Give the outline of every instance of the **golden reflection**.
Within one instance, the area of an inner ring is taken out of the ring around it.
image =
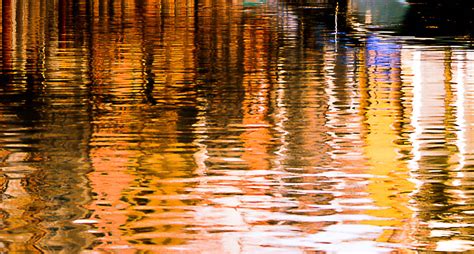
[[[164,180],[185,177],[191,174],[194,166],[192,155],[194,151],[186,149],[189,144],[180,142],[176,132],[180,127],[181,113],[192,105],[192,94],[184,97],[182,91],[191,90],[193,77],[193,16],[188,13],[193,6],[185,2],[176,3],[172,1],[158,4],[154,1],[137,2],[127,1],[110,6],[103,2],[96,3],[93,28],[97,29],[94,40],[93,64],[94,92],[97,98],[96,105],[101,113],[94,116],[95,127],[91,144],[94,148],[91,151],[94,171],[89,174],[96,197],[90,209],[95,211],[92,217],[95,229],[102,236],[95,249],[132,251],[137,249],[158,250],[162,247],[183,244],[184,240],[179,233],[185,229],[187,212],[181,208],[189,205],[185,199],[180,198],[181,193],[185,192],[188,184]],[[124,30],[115,30],[114,23],[123,22],[130,23]],[[104,13],[114,10],[113,19],[103,20]],[[153,107],[155,105],[166,106],[175,105],[176,108],[164,109]],[[124,10],[137,10],[132,12]]]
[[[89,125],[83,122],[87,108],[83,101],[83,86],[69,87],[67,83],[76,81],[84,76],[84,59],[74,55],[74,49],[65,49],[61,52],[55,43],[46,50],[42,50],[49,36],[55,37],[55,31],[51,29],[46,37],[43,24],[54,27],[60,22],[56,19],[44,20],[42,16],[45,12],[45,1],[7,1],[2,1],[2,31],[8,31],[2,34],[3,69],[2,76],[2,102],[0,107],[2,126],[2,177],[2,200],[0,205],[2,211],[1,242],[6,251],[39,253],[52,248],[67,252],[76,252],[86,247],[90,240],[84,232],[84,227],[74,225],[73,221],[86,213],[81,206],[88,201],[88,191],[84,174],[88,166],[84,159],[86,155],[84,145]],[[58,70],[55,77],[45,74],[45,69],[56,68],[61,60],[61,54],[70,56],[73,61],[64,63],[64,69]],[[41,118],[40,128],[33,122]],[[65,101],[60,94],[72,96]],[[58,114],[66,105],[72,107]],[[49,78],[47,83],[44,78]]]
[[[399,146],[403,113],[402,96],[403,96],[401,74],[401,50],[398,45],[382,41],[378,43],[374,41],[360,57],[366,59],[367,70],[362,69],[361,77],[359,81],[361,93],[364,93],[361,110],[364,116],[364,153],[367,158],[369,166],[368,173],[373,176],[366,189],[377,206],[377,210],[369,210],[368,214],[377,217],[377,220],[368,221],[369,225],[390,226],[379,236],[378,240],[384,242],[402,242],[407,241],[407,233],[403,226],[410,223],[412,212],[407,206],[409,199],[408,193],[413,189],[413,185],[408,181],[409,171],[405,162],[400,160],[401,155]]]
[[[134,0],[38,0],[2,0],[2,64],[0,100],[0,252],[118,252],[122,253],[147,252],[260,252],[351,251],[357,246],[361,252],[396,251],[409,253],[411,249],[446,251],[451,246],[459,251],[471,250],[474,245],[470,238],[472,138],[473,53],[461,47],[419,47],[358,29],[364,36],[344,34],[345,26],[338,23],[338,42],[334,42],[334,17],[316,8],[294,9],[278,2],[244,5],[244,1]],[[386,17],[375,12],[380,6],[366,6],[367,2],[351,0],[356,9],[363,9],[371,24],[384,23]],[[363,22],[354,17],[348,21],[354,26]]]
[[[22,228],[28,227],[30,222],[28,219],[25,219],[25,212],[31,203],[35,201],[22,184],[23,179],[27,176],[26,175],[17,171],[33,171],[36,169],[30,168],[22,168],[22,166],[16,166],[5,167],[9,164],[22,163],[28,155],[27,153],[10,153],[3,158],[2,169],[3,176],[1,194],[8,199],[4,199],[0,205],[0,210],[4,216],[2,216],[1,224],[3,229],[14,232],[13,234],[5,232],[0,234],[0,241],[3,243],[9,243],[8,247],[8,251],[26,252],[35,250],[32,240],[35,238],[35,234],[32,232],[23,231]]]

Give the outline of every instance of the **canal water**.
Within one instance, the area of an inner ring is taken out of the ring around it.
[[[439,15],[439,5],[410,4],[400,0],[353,0],[335,5],[306,2],[304,6],[289,0],[194,0],[2,0],[0,102],[0,252],[27,253],[403,253],[474,250],[474,51],[472,47],[472,15],[463,15],[463,7],[455,6]]]

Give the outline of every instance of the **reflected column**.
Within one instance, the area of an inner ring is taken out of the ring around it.
[[[11,70],[12,66],[13,57],[14,33],[14,14],[13,7],[17,1],[14,0],[2,0],[2,56],[3,70]]]
[[[450,177],[449,172],[454,153],[452,134],[452,118],[449,114],[451,104],[450,100],[452,92],[446,76],[445,65],[445,51],[433,49],[424,50],[419,48],[407,48],[402,51],[404,59],[402,68],[407,78],[413,75],[410,81],[413,86],[413,97],[411,121],[412,131],[409,141],[412,146],[411,152],[413,157],[409,163],[411,179],[415,184],[415,188],[411,195],[413,207],[417,210],[414,214],[414,224],[418,225],[416,233],[412,233],[416,244],[430,250],[435,249],[436,242],[430,240],[432,231],[431,224],[443,221],[442,217],[447,216],[450,204],[449,190],[446,184]]]
[[[364,77],[361,82],[361,92],[363,96],[361,102],[361,112],[364,118],[363,125],[364,153],[367,158],[369,166],[367,171],[372,177],[366,189],[377,207],[369,210],[367,214],[374,216],[374,220],[367,221],[370,224],[382,227],[383,231],[377,240],[385,242],[405,242],[407,231],[404,226],[409,223],[412,212],[407,206],[409,199],[408,194],[413,188],[412,184],[407,180],[409,174],[408,165],[401,159],[399,141],[403,139],[400,125],[403,120],[404,111],[403,100],[403,86],[401,72],[401,48],[397,43],[373,36],[367,39],[366,54],[363,61],[367,72],[358,74]]]

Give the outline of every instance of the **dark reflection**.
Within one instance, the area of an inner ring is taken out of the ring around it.
[[[3,69],[8,70],[11,68],[12,56],[12,45],[13,23],[13,7],[12,0],[2,0],[2,63]],[[7,78],[4,73],[2,76],[2,81],[7,82]]]
[[[350,1],[351,5],[349,11],[351,14],[347,20],[351,28],[358,36],[362,35],[357,33],[364,30],[378,31],[384,33],[396,34],[404,37],[408,39],[412,36],[422,38],[429,38],[433,40],[429,42],[434,44],[447,43],[446,39],[456,39],[463,43],[471,38],[474,31],[473,8],[473,2],[466,0],[460,1],[438,0],[433,1],[417,0],[391,0],[387,1],[379,0],[358,0],[354,1]]]
[[[447,13],[432,15],[445,6],[401,1],[358,0],[354,1],[248,1],[58,0],[2,0],[2,48],[0,100],[0,244],[1,252],[197,252],[204,250],[219,253],[259,253],[263,251],[293,253],[317,251],[362,253],[419,250],[423,251],[472,250],[474,245],[470,235],[472,197],[470,192],[472,99],[472,51],[462,47],[418,47],[393,34],[424,36],[450,36],[469,35],[469,14],[452,17],[462,6],[454,3]]]
[[[401,33],[405,35],[421,36],[425,37],[442,36],[467,36],[472,37],[474,32],[474,5],[472,1],[466,0],[457,1],[441,0],[428,1],[416,0],[407,0],[410,6],[403,22]]]
[[[2,122],[4,127],[2,133],[2,149],[6,154],[2,160],[2,173],[5,178],[1,208],[5,215],[2,219],[2,232],[1,239],[5,251],[22,252],[56,251],[77,252],[87,246],[88,239],[84,233],[85,227],[79,227],[71,223],[76,219],[83,217],[86,212],[80,206],[88,201],[88,189],[86,185],[85,173],[89,170],[85,141],[88,137],[88,105],[82,84],[71,88],[69,82],[84,82],[81,76],[85,74],[83,68],[77,68],[86,60],[77,54],[66,68],[51,75],[51,71],[60,59],[54,46],[40,52],[41,45],[47,41],[40,36],[46,32],[40,25],[51,26],[60,22],[55,19],[39,20],[45,13],[45,0],[32,3],[25,1],[3,1],[2,27],[5,32],[5,24],[11,24],[3,35],[2,50],[7,56],[3,58],[2,65],[4,80],[2,87]],[[47,38],[55,37],[55,29],[47,32]],[[5,13],[10,7],[16,18]],[[64,49],[64,54],[73,54],[74,50]]]

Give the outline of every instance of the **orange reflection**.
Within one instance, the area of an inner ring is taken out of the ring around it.
[[[101,242],[94,248],[98,250],[107,250],[122,249],[123,253],[128,253],[129,243],[123,237],[124,234],[121,226],[127,222],[128,216],[126,210],[130,205],[122,200],[123,191],[130,186],[133,179],[131,175],[127,174],[127,170],[133,162],[133,158],[136,157],[136,152],[105,147],[91,150],[90,155],[94,171],[88,175],[91,187],[94,193],[94,201],[85,207],[92,211],[91,220],[84,223],[94,223],[95,228],[92,232],[98,236],[97,241]],[[105,133],[98,132],[98,135]]]
[[[256,13],[244,17],[252,21],[244,26],[243,36],[244,42],[244,69],[245,73],[242,83],[245,93],[242,105],[243,116],[242,123],[245,130],[241,136],[244,148],[244,152],[241,157],[248,165],[249,169],[267,170],[271,168],[269,160],[268,147],[271,142],[271,136],[269,132],[269,124],[267,119],[270,103],[270,90],[272,86],[272,73],[268,72],[269,67],[267,62],[270,57],[267,52],[271,51],[267,48],[270,43],[274,39],[271,32],[267,30],[271,25],[269,18],[259,17]]]
[[[93,89],[99,113],[94,116],[95,127],[91,144],[93,148],[90,155],[93,162],[94,171],[88,175],[92,183],[93,191],[98,193],[89,209],[94,210],[91,218],[95,228],[92,232],[101,236],[95,250],[117,250],[134,252],[138,249],[157,251],[167,247],[184,244],[186,240],[181,235],[187,224],[186,198],[180,198],[181,193],[186,190],[187,184],[172,180],[192,174],[193,165],[193,151],[183,149],[190,145],[179,141],[180,121],[189,121],[181,116],[192,104],[193,93],[183,97],[182,91],[191,90],[194,77],[193,40],[193,15],[187,15],[193,6],[188,3],[146,1],[142,2],[129,1],[115,2],[110,6],[105,2],[95,2],[94,23],[93,28],[97,31],[93,39],[94,49],[92,55],[93,60],[92,73],[95,83]],[[124,20],[131,25],[122,30],[115,30],[117,24]],[[113,19],[102,19],[105,12],[114,17]]]
[[[444,250],[452,243],[465,251],[470,242],[444,229],[448,227],[460,235],[469,235],[470,187],[470,169],[472,162],[472,78],[471,53],[440,50],[402,49],[384,40],[373,42],[369,34],[358,42],[333,41],[333,16],[319,10],[287,10],[278,3],[243,5],[242,1],[120,0],[111,1],[67,0],[50,1],[2,0],[2,62],[7,74],[0,110],[2,133],[0,189],[6,197],[0,205],[1,241],[6,243],[5,251],[32,252],[56,248],[73,253],[86,249],[95,252],[189,252],[208,249],[217,252],[258,252],[269,247],[285,252],[320,251],[363,240],[375,246],[378,242],[420,245],[429,250]]]
[[[14,0],[2,0],[2,60],[3,68],[7,70],[11,69],[12,65],[13,51],[13,42],[14,38],[13,23],[14,22],[13,17],[13,6]]]

